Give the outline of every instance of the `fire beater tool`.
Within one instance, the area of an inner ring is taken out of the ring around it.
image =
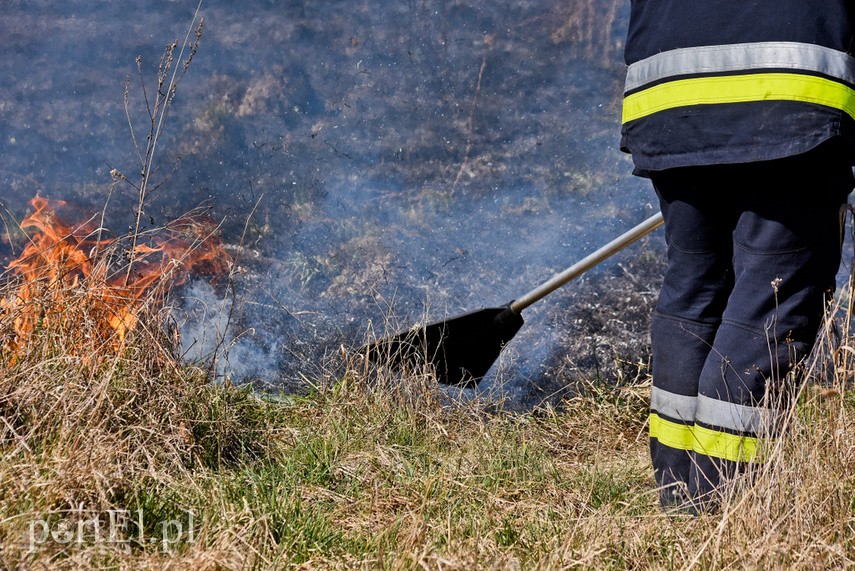
[[[419,370],[427,365],[432,366],[438,381],[443,384],[471,387],[477,385],[498,357],[503,348],[515,335],[524,323],[521,313],[523,310],[651,232],[663,224],[662,213],[657,213],[507,305],[500,307],[484,308],[430,324],[415,326],[409,330],[366,346],[360,352],[373,362],[399,370]]]

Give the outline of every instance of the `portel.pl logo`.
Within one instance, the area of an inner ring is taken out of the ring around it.
[[[178,544],[195,543],[195,520],[193,511],[187,510],[177,517],[154,522],[147,521],[143,510],[107,510],[103,512],[88,511],[81,508],[56,512],[30,520],[26,533],[25,541],[28,545],[30,554],[36,552],[48,544],[52,543],[62,545],[76,544],[80,546],[106,543],[130,549],[131,545],[157,544],[158,548],[165,552],[171,552]]]

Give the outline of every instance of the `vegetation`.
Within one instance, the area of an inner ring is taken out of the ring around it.
[[[693,517],[663,514],[657,506],[647,455],[645,422],[649,383],[643,379],[633,386],[589,385],[559,408],[517,415],[489,410],[477,403],[446,402],[428,375],[403,379],[363,372],[355,360],[338,383],[306,397],[264,397],[238,387],[211,384],[202,370],[178,364],[166,334],[166,311],[144,311],[118,353],[109,342],[100,360],[77,354],[56,330],[37,331],[15,359],[0,363],[0,563],[4,568],[63,569],[91,568],[260,569],[285,568],[546,568],[839,568],[852,563],[855,534],[855,431],[849,419],[855,410],[855,396],[848,384],[854,347],[843,322],[830,320],[818,359],[805,374],[815,378],[820,363],[834,364],[823,383],[806,382],[785,438],[775,443],[760,476],[728,489],[721,514]]]
[[[647,453],[646,418],[650,384],[644,366],[617,385],[605,379],[587,383],[559,406],[516,415],[478,401],[461,402],[441,393],[428,373],[401,377],[364,367],[357,357],[346,355],[346,371],[330,386],[319,383],[310,396],[262,395],[241,387],[212,383],[206,370],[181,363],[164,287],[147,287],[175,277],[169,271],[143,285],[132,275],[150,260],[138,223],[125,241],[126,261],[119,243],[96,242],[105,255],[90,259],[91,236],[78,236],[71,227],[37,249],[39,255],[58,247],[61,254],[46,270],[11,276],[0,286],[0,567],[7,569],[413,569],[842,568],[855,564],[855,428],[849,420],[855,412],[851,285],[832,308],[814,359],[801,373],[803,386],[785,437],[773,443],[758,476],[725,489],[721,513],[695,517],[660,512]],[[152,127],[140,156],[137,221],[142,219],[148,197],[158,187],[149,181],[162,120],[191,57],[167,49],[148,114]],[[205,251],[206,232],[187,247]],[[195,46],[200,36],[189,33],[183,45]],[[113,171],[115,183],[129,183],[121,172]]]

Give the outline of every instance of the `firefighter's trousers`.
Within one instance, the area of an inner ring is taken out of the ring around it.
[[[841,256],[841,210],[853,185],[852,169],[839,147],[828,143],[807,154],[773,161],[735,165],[691,167],[650,173],[665,219],[668,265],[652,324],[653,382],[650,422],[651,455],[662,504],[701,509],[715,505],[716,492],[724,481],[763,459],[764,441],[777,435],[794,381],[786,373],[812,349],[835,279]]]

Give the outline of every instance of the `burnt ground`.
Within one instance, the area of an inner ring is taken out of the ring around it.
[[[562,308],[548,319],[548,326],[556,332],[558,350],[543,364],[544,372],[536,386],[552,388],[538,391],[544,394],[547,403],[555,405],[559,398],[574,391],[580,385],[610,383],[624,386],[646,381],[650,371],[650,319],[658,294],[664,268],[663,245],[660,240],[655,239],[640,247],[640,253],[632,254],[608,269],[571,286],[557,302]],[[531,399],[530,405],[542,404]],[[538,393],[532,390],[532,397]]]
[[[238,261],[233,280],[208,286],[203,276],[174,294],[187,359],[204,359],[223,340],[218,373],[236,381],[303,391],[307,380],[332,376],[340,349],[424,319],[435,320],[480,307],[504,304],[651,214],[649,183],[630,177],[631,163],[617,148],[622,76],[621,48],[627,13],[622,1],[600,0],[489,3],[439,0],[329,2],[209,0],[202,7],[205,23],[200,49],[182,82],[159,147],[156,191],[145,206],[146,229],[156,227],[201,204],[222,226],[222,237]],[[0,9],[0,75],[16,80],[0,84],[0,198],[6,229],[0,255],[7,264],[22,236],[14,228],[34,194],[64,199],[84,218],[106,206],[108,227],[121,236],[132,221],[135,190],[127,184],[111,188],[110,170],[116,168],[133,180],[138,167],[123,102],[127,78],[130,117],[139,135],[147,129],[143,85],[150,91],[163,45],[187,30],[196,2],[158,0],[139,7],[105,2],[6,1]],[[534,402],[579,378],[601,377],[610,382],[627,382],[646,359],[649,313],[661,266],[655,238],[645,250],[639,246],[525,312],[526,323],[494,378],[484,380],[485,392],[501,386],[518,402]],[[134,62],[141,57],[142,80]]]

